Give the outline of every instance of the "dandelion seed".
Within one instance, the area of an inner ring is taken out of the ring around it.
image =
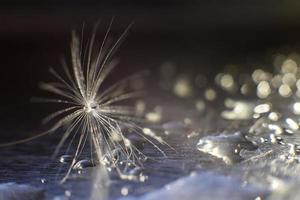
[[[96,151],[96,160],[100,165],[104,166],[108,163],[111,165],[106,168],[115,168],[120,178],[133,180],[134,176],[126,177],[125,172],[128,168],[123,169],[119,162],[131,163],[132,166],[142,166],[141,157],[146,157],[141,151],[134,146],[123,132],[124,128],[131,129],[135,134],[149,142],[163,154],[162,150],[150,139],[157,139],[161,142],[162,138],[154,134],[144,134],[143,129],[136,124],[136,109],[126,106],[116,105],[122,101],[130,99],[140,94],[140,92],[125,92],[124,84],[139,76],[136,75],[130,76],[115,83],[107,88],[103,87],[103,83],[115,67],[117,63],[112,57],[116,50],[127,34],[131,25],[128,26],[115,43],[110,43],[107,38],[111,30],[112,20],[105,34],[102,44],[98,47],[95,43],[95,38],[97,26],[95,26],[89,42],[86,45],[74,30],[72,33],[71,50],[71,71],[65,62],[63,65],[64,74],[61,75],[53,69],[49,70],[57,80],[57,83],[42,83],[41,88],[60,97],[56,99],[39,99],[45,102],[49,102],[63,104],[64,108],[48,116],[43,122],[56,121],[51,129],[33,137],[4,145],[16,144],[28,141],[48,134],[64,127],[65,131],[59,143],[56,148],[53,156],[57,155],[64,144],[71,138],[69,146],[75,141],[74,138],[79,137],[74,155],[69,168],[62,182],[66,181],[73,168],[80,168],[82,163],[77,160],[86,145],[89,137],[91,141],[91,149]],[[108,155],[109,162],[105,162],[104,155]],[[113,153],[118,149],[118,154]]]

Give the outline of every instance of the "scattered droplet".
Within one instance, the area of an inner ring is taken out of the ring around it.
[[[255,113],[260,114],[266,113],[270,111],[271,107],[272,106],[268,103],[263,103],[265,104],[260,104],[255,107],[254,110]]]
[[[69,163],[73,160],[73,156],[69,155],[62,155],[59,160],[61,163]]]
[[[288,118],[285,120],[290,129],[294,130],[298,130],[299,128],[299,127],[298,123],[293,120],[294,119]]]
[[[269,119],[273,121],[278,121],[280,117],[281,117],[279,113],[275,112],[270,112],[268,116]]]
[[[86,168],[96,166],[89,160],[81,160],[77,162],[73,167],[73,169],[77,170],[81,170]]]
[[[128,187],[122,187],[121,189],[121,193],[123,196],[127,196],[129,192],[129,191]]]
[[[283,128],[282,130],[281,126],[274,124],[270,124],[269,123],[268,128],[273,131],[275,135],[279,135],[283,133]]]
[[[297,115],[300,115],[300,102],[295,102],[293,105],[293,113]]]
[[[240,149],[251,149],[256,148],[252,143],[245,140],[241,134],[241,133],[237,132],[236,133],[228,135],[223,134],[215,136],[207,136],[200,139],[197,145],[197,149],[203,153],[207,153],[218,158],[222,159],[226,164],[231,165],[242,160],[242,158],[239,154]]]
[[[67,197],[71,197],[71,191],[69,190],[65,190],[65,196]]]

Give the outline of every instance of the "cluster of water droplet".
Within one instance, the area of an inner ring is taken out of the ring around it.
[[[296,160],[298,159],[300,139],[300,117],[300,57],[298,54],[282,55],[276,55],[272,66],[262,67],[254,69],[250,74],[242,67],[230,66],[223,72],[217,74],[214,79],[214,85],[210,82],[208,76],[199,73],[196,77],[183,74],[176,75],[175,70],[175,66],[171,63],[165,63],[161,69],[161,86],[165,89],[172,91],[178,97],[184,99],[193,99],[195,104],[195,108],[205,116],[209,111],[208,106],[214,104],[215,111],[216,115],[230,124],[237,124],[236,128],[241,135],[229,137],[223,133],[216,138],[212,137],[205,137],[200,140],[198,144],[198,149],[205,152],[221,158],[228,163],[232,162],[228,152],[233,152],[233,154],[240,154],[241,150],[246,155],[240,147],[244,140],[250,142],[259,149],[272,144],[272,148],[276,149],[278,144],[287,150],[283,151],[289,159]],[[233,145],[223,145],[227,142],[233,142]],[[258,152],[254,147],[252,151]]]

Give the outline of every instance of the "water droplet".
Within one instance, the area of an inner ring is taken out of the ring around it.
[[[71,191],[69,190],[65,190],[65,196],[67,197],[71,197]]]
[[[238,132],[233,134],[227,135],[223,134],[215,136],[207,136],[200,139],[197,145],[197,149],[203,153],[207,153],[218,158],[222,159],[225,163],[229,165],[233,164],[242,160],[242,158],[239,154],[240,149],[253,149],[255,148],[253,144],[244,139],[242,135]]]
[[[293,113],[297,115],[300,115],[300,102],[295,102],[293,105]]]
[[[61,163],[69,163],[73,160],[73,156],[69,155],[62,155],[59,160]]]
[[[255,113],[260,114],[266,113],[270,111],[271,107],[272,106],[268,103],[264,103],[266,104],[260,104],[255,107],[254,110]]]
[[[81,160],[77,162],[73,167],[73,169],[78,170],[84,169],[86,168],[96,166],[89,160]]]
[[[300,153],[300,145],[296,144],[294,144],[294,150],[295,154],[299,155]]]
[[[271,88],[268,82],[266,81],[262,81],[258,84],[257,89],[257,96],[262,99],[266,98],[270,95],[271,91]]]
[[[121,189],[121,193],[123,196],[127,196],[129,192],[129,191],[128,187],[122,187]]]
[[[268,124],[268,128],[273,131],[275,135],[279,135],[283,133],[283,131],[281,127],[281,126],[274,124]]]
[[[291,128],[293,130],[298,130],[299,129],[299,125],[296,123],[298,122],[296,122],[292,119],[290,118],[288,118],[285,120],[286,122],[290,129]]]
[[[275,112],[270,112],[268,116],[269,119],[273,121],[278,121],[280,117],[281,117],[279,113]]]

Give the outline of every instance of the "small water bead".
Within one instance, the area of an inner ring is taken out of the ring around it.
[[[300,145],[295,145],[295,151],[297,155],[300,155]]]
[[[254,145],[250,142],[244,139],[241,133],[237,132],[236,133],[228,135],[222,134],[215,136],[207,136],[200,139],[197,145],[197,149],[202,152],[206,153],[221,159],[228,165],[231,165],[242,160],[241,155],[240,157],[239,153],[241,149],[254,149]]]
[[[276,138],[274,134],[270,134],[269,137],[270,138],[270,142],[274,144],[274,143],[278,143],[277,142]]]
[[[261,117],[261,115],[256,113],[254,113],[252,117],[253,119],[257,119]]]
[[[290,129],[294,130],[298,130],[299,128],[299,127],[298,123],[294,120],[290,118],[287,118],[285,121],[289,127]]]
[[[275,137],[278,144],[284,145],[285,144],[283,140],[284,139],[279,136],[277,136]]]
[[[268,139],[266,138],[261,137],[260,140],[261,143],[268,143]]]
[[[269,119],[273,121],[278,121],[280,119],[281,115],[279,113],[275,112],[270,112],[268,116]]]
[[[41,184],[42,182],[43,184],[47,182],[48,181],[44,178],[42,178],[41,180]]]
[[[72,194],[70,190],[65,190],[65,196],[67,197],[71,197],[71,193]]]
[[[62,155],[59,160],[61,163],[69,163],[73,160],[73,156],[69,155]]]
[[[255,113],[260,114],[266,113],[270,111],[271,107],[271,104],[267,103],[263,103],[265,104],[260,104],[256,106],[255,105],[254,111]]]
[[[127,196],[129,192],[129,191],[128,187],[122,187],[121,189],[121,193],[123,196]]]
[[[283,128],[282,130],[281,126],[274,124],[268,124],[268,128],[273,131],[274,131],[275,136],[276,135],[279,135],[283,133]]]
[[[89,160],[84,160],[86,159],[82,160],[81,160],[76,163],[73,167],[73,169],[77,170],[81,170],[89,167],[93,167],[96,166]]]
[[[295,102],[293,105],[293,113],[297,115],[300,115],[300,102]]]
[[[294,133],[294,131],[290,129],[286,128],[285,130],[284,128],[284,133],[288,135],[293,135]]]

